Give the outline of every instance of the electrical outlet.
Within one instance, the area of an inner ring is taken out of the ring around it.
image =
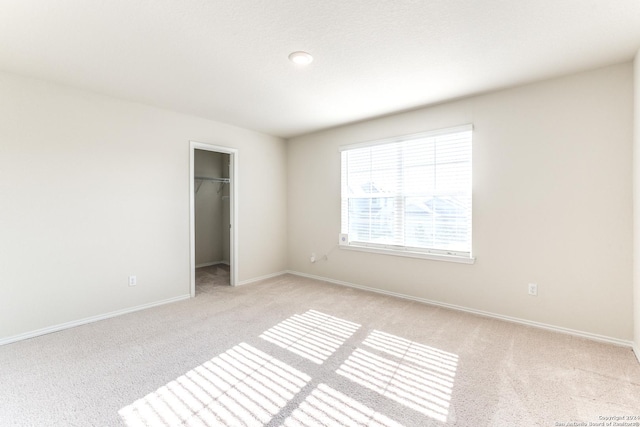
[[[311,253],[310,260],[311,263],[315,263],[316,261],[316,255],[315,253]]]
[[[532,296],[537,296],[538,292],[538,288],[537,284],[533,283],[529,283],[528,286],[528,294]]]
[[[129,286],[136,286],[137,284],[137,279],[135,275],[131,275],[133,276],[129,276]]]

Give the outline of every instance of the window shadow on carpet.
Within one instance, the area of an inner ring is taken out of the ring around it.
[[[403,425],[383,413],[386,400],[400,405],[412,414],[413,419],[425,417],[437,423],[446,423],[458,361],[456,355],[374,329],[350,353],[337,370],[328,367],[319,378],[312,378],[295,362],[295,367],[244,342],[237,345],[120,410],[119,415],[127,426],[264,426],[278,420],[286,427],[305,427],[330,425],[396,427]],[[261,334],[262,340],[292,353],[293,358],[298,357],[321,366],[362,326],[312,309],[302,314],[295,314]],[[340,391],[326,383],[332,377],[347,379],[350,386]],[[360,387],[378,396],[375,402],[360,401]]]

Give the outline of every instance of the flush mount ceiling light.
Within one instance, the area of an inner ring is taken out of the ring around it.
[[[289,60],[298,65],[307,65],[313,61],[313,57],[308,53],[303,51],[295,51],[297,52],[293,52],[288,56]]]

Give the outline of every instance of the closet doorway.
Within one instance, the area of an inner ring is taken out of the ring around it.
[[[237,165],[237,150],[192,141],[190,146],[191,228],[191,296],[195,297],[196,291],[203,292],[211,291],[215,286],[226,285],[235,286],[237,275],[237,248],[236,244],[237,230],[237,187],[236,183]]]

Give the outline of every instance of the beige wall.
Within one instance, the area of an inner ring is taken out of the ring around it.
[[[627,341],[633,340],[632,299],[632,152],[633,64],[627,63],[333,129],[288,140],[289,268],[294,271],[473,309]],[[473,251],[478,260],[472,265],[389,256],[336,249],[340,223],[340,145],[465,124],[474,124],[473,161]],[[327,261],[309,262],[309,253],[329,254]],[[527,283],[538,283],[539,296],[527,296]]]
[[[639,361],[640,359],[640,49],[635,57],[634,68],[634,168],[634,238],[634,300],[634,350]]]
[[[237,148],[239,161],[238,280],[243,281],[279,272],[286,268],[286,145],[281,139],[227,125],[8,74],[0,75],[0,340],[64,323],[190,294],[189,232],[189,140]],[[130,288],[126,279],[133,274],[137,275],[138,285]]]
[[[230,205],[230,185],[224,185],[221,192],[222,198],[222,261],[227,264],[230,264],[230,231],[231,223],[230,212],[231,214]],[[221,177],[225,178],[229,178],[230,172],[230,154],[221,154]],[[278,207],[282,210],[282,205]]]
[[[632,270],[640,277],[640,261],[632,262],[632,225],[633,65],[628,63],[299,137],[284,144],[281,139],[227,125],[8,74],[0,75],[0,340],[52,326],[189,294],[189,139],[239,149],[239,282],[290,270],[624,340],[633,340]],[[473,122],[474,127],[474,266],[346,251],[336,248],[340,217],[339,145]],[[640,344],[640,280],[635,280],[635,342]],[[528,282],[539,284],[539,297],[529,297],[525,291]],[[329,254],[327,260],[309,263],[309,253]],[[639,99],[640,67],[635,68],[635,92]],[[137,287],[126,286],[130,273],[138,276]],[[635,110],[636,130],[640,125],[639,109]]]

